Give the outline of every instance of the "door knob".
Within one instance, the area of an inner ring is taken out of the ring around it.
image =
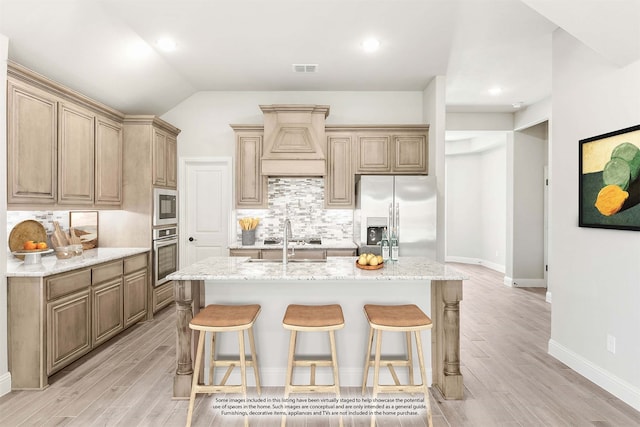
[[[188,241],[189,240],[191,242],[195,241],[196,239],[193,237],[189,237]]]

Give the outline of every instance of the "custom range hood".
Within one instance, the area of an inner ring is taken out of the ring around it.
[[[329,113],[329,105],[319,105],[275,104],[273,105],[259,105],[264,114],[263,154],[261,158],[261,165],[262,175],[273,176],[324,176],[326,172],[326,153],[325,120]]]

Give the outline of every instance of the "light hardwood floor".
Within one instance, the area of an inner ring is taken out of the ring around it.
[[[503,286],[501,274],[479,266],[454,264],[472,278],[464,283],[464,298],[461,304],[461,351],[465,390],[464,401],[446,401],[432,389],[433,420],[435,426],[588,426],[608,427],[640,426],[640,413],[546,354],[550,330],[550,305],[544,301],[544,289],[510,288]],[[154,321],[139,324],[52,377],[50,387],[43,391],[12,392],[0,398],[0,426],[64,425],[76,426],[181,426],[185,424],[188,402],[171,400],[172,380],[175,367],[175,318],[173,306],[156,314]],[[242,418],[223,416],[212,408],[221,395],[197,397],[193,426],[242,426]],[[424,427],[424,417],[378,417],[378,426]],[[287,426],[338,426],[337,418],[290,417]],[[250,419],[250,426],[279,426],[280,417]],[[344,417],[344,426],[369,426],[369,417]],[[360,396],[357,388],[344,388],[342,397]],[[267,388],[263,394],[280,397],[282,389]]]

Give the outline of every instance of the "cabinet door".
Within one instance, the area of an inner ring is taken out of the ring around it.
[[[172,136],[168,136],[166,142],[166,185],[171,188],[177,188],[177,139]]]
[[[8,204],[29,203],[52,204],[56,201],[57,147],[57,103],[54,97],[44,92],[24,86],[9,80],[7,88],[7,144]]]
[[[367,135],[357,135],[357,156],[356,173],[391,173],[391,164],[390,160],[391,150],[391,137],[387,134],[371,134]]]
[[[349,257],[356,256],[356,249],[327,249],[326,254],[327,257]]]
[[[166,157],[167,135],[164,133],[154,128],[153,133],[152,155],[153,163],[153,167],[152,169],[153,177],[152,181],[154,185],[163,186],[167,186],[166,165]]]
[[[327,137],[328,143],[328,171],[326,179],[325,194],[325,207],[330,208],[353,208],[354,204],[354,174],[352,168],[352,137],[349,135],[331,135]]]
[[[320,249],[296,249],[293,255],[289,259],[326,259],[325,251]]]
[[[231,249],[230,252],[230,256],[235,257],[247,257],[255,259],[259,259],[261,254],[261,250],[259,249]]]
[[[95,203],[101,205],[120,205],[122,201],[122,165],[123,133],[121,125],[102,117],[96,117],[96,124],[95,157]]]
[[[60,369],[88,352],[92,348],[91,337],[91,312],[90,291],[88,289],[47,304],[47,371],[48,375]]]
[[[236,208],[267,208],[267,178],[261,175],[261,169],[260,164],[262,153],[262,134],[237,134],[236,159]]]
[[[92,204],[94,199],[94,160],[95,118],[93,114],[79,107],[69,103],[61,103],[59,108],[58,145],[58,165],[59,169],[58,184],[58,202],[62,204]]]
[[[118,278],[94,287],[92,292],[93,314],[93,326],[92,345],[95,346],[100,344],[120,332],[124,328],[123,317],[123,299],[122,278]]]
[[[398,135],[394,136],[394,158],[393,171],[399,173],[415,173],[426,174],[428,166],[428,151],[427,136],[424,134],[409,134],[405,135]]]
[[[174,286],[173,282],[168,282],[160,286],[153,288],[152,302],[153,306],[153,312],[156,313],[156,312],[172,303],[174,299]]]
[[[124,327],[126,328],[143,319],[146,317],[148,308],[147,303],[148,299],[147,292],[149,282],[147,270],[143,270],[129,274],[124,279]]]

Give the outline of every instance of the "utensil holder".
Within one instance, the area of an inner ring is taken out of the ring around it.
[[[255,245],[255,229],[251,230],[242,230],[242,245],[245,246],[251,245]]]

